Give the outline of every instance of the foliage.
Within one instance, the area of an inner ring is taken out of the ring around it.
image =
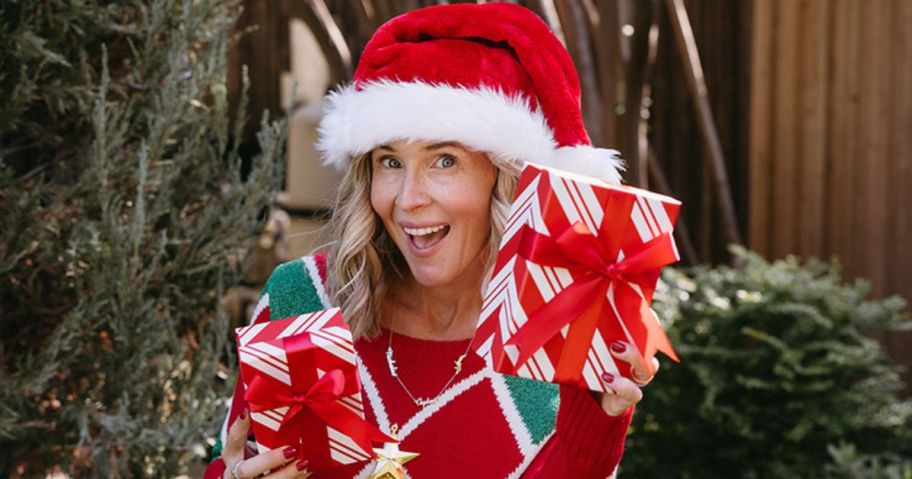
[[[833,460],[832,464],[827,465],[826,471],[828,476],[835,479],[912,479],[912,457],[903,458],[888,454],[860,454],[852,444],[841,444],[837,446],[828,446],[828,450]]]
[[[54,469],[79,477],[174,476],[205,455],[205,436],[215,431],[227,386],[219,359],[225,356],[228,323],[220,304],[222,292],[240,279],[239,263],[277,185],[284,141],[284,125],[263,122],[258,137],[261,153],[243,173],[236,140],[245,122],[244,104],[239,105],[232,126],[227,101],[226,62],[239,9],[236,1],[159,0],[108,2],[50,0],[0,2],[0,227],[0,448],[0,472],[35,477]]]
[[[876,301],[866,299],[866,283],[843,284],[838,265],[814,261],[801,265],[795,258],[769,263],[752,253],[735,248],[740,267],[697,268],[687,271],[666,270],[663,277],[666,287],[657,292],[654,305],[660,317],[668,321],[667,330],[682,359],[680,364],[664,361],[662,370],[639,405],[620,476],[634,477],[729,478],[823,477],[827,463],[832,477],[867,477],[836,474],[839,457],[830,454],[847,444],[866,458],[877,458],[881,466],[912,457],[912,401],[897,399],[902,386],[897,369],[870,334],[911,326],[903,299],[896,297]]]

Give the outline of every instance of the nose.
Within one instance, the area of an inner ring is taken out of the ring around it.
[[[400,188],[396,200],[396,204],[400,209],[408,211],[427,205],[431,202],[427,187],[426,180],[418,171],[411,170],[404,175],[400,184]]]

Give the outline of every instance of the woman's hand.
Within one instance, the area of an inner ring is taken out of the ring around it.
[[[240,415],[229,430],[226,441],[222,451],[222,458],[226,468],[223,479],[250,479],[272,471],[265,478],[274,479],[307,478],[310,474],[306,469],[308,461],[291,461],[297,452],[293,447],[279,448],[245,458],[245,449],[247,449],[247,438],[250,422],[249,413],[245,410]]]
[[[623,413],[630,407],[638,403],[643,397],[641,388],[649,383],[654,378],[654,373],[650,373],[642,359],[635,345],[621,341],[614,341],[609,348],[612,355],[616,358],[629,363],[632,367],[631,374],[634,380],[620,376],[606,373],[602,376],[602,380],[610,391],[602,395],[601,404],[606,413],[612,416],[617,416]],[[658,371],[659,365],[658,360],[653,358],[653,371]]]

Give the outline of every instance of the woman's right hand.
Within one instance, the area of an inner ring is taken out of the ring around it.
[[[292,460],[297,452],[293,447],[278,448],[245,458],[245,450],[250,422],[249,412],[245,409],[230,428],[222,452],[222,459],[226,467],[223,479],[250,479],[260,476],[269,471],[273,471],[264,477],[268,479],[279,479],[306,478],[311,474],[306,470],[307,460],[297,461]]]

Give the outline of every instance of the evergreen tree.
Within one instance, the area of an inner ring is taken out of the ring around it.
[[[227,99],[226,62],[239,9],[238,1],[190,0],[139,0],[119,2],[6,0],[0,6],[0,372],[0,475],[41,477],[53,467],[77,477],[172,477],[207,455],[205,438],[215,433],[228,391],[225,358],[232,357],[228,340],[231,335],[220,301],[224,290],[239,281],[243,260],[279,178],[285,125],[263,121],[258,137],[260,154],[243,170],[236,143],[246,119],[242,103],[231,122]]]

